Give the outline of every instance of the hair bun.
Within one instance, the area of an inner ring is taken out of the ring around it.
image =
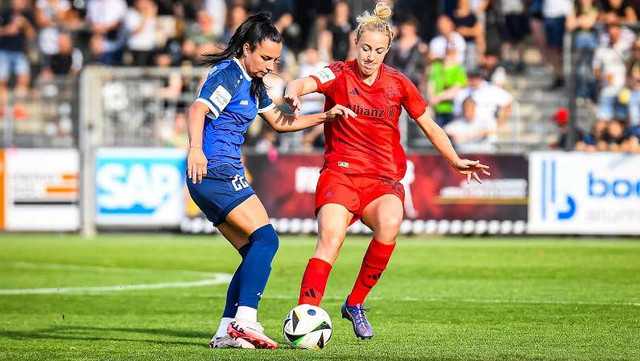
[[[385,20],[391,17],[392,13],[392,9],[387,4],[380,2],[378,2],[375,7],[374,11],[376,16],[382,20]]]

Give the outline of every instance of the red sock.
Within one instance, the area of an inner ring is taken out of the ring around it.
[[[384,244],[373,238],[363,259],[361,269],[355,283],[352,291],[347,300],[347,305],[363,304],[366,297],[372,288],[376,285],[387,265],[395,247],[395,242],[392,244]]]
[[[311,258],[309,261],[303,276],[299,298],[299,304],[308,304],[316,306],[319,306],[325,291],[327,281],[332,268],[332,265],[325,261],[317,258]]]

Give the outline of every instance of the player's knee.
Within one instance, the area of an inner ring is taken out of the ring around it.
[[[263,248],[273,257],[277,251],[279,247],[279,239],[277,234],[275,230],[271,224],[266,224],[268,225],[263,226],[252,233],[249,240],[255,244],[251,247],[258,245]]]
[[[387,232],[397,233],[399,231],[402,221],[402,217],[394,216],[386,216],[388,217],[383,217],[379,220],[378,224],[379,222],[378,228]]]

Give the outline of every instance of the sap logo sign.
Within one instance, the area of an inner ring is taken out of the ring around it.
[[[175,165],[166,164],[116,163],[107,163],[99,167],[97,174],[97,204],[101,211],[107,212],[116,210],[147,214],[151,213],[175,193],[182,191],[183,178],[180,169]]]
[[[616,198],[623,198],[640,197],[640,179],[636,180],[626,179],[617,179],[609,180],[596,178],[593,172],[589,172],[589,187],[588,191],[590,197],[601,198],[612,196]]]

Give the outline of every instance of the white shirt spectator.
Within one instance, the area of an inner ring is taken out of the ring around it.
[[[214,24],[214,34],[220,39],[224,34],[224,30],[226,19],[227,11],[226,4],[224,0],[206,0],[204,4],[204,8],[213,20]]]
[[[121,20],[125,17],[128,9],[126,1],[122,0],[90,0],[87,6],[87,11],[86,18],[92,23],[100,25],[108,25]]]
[[[456,32],[450,34],[450,39],[448,39],[442,35],[439,35],[433,38],[429,44],[430,55],[432,59],[438,58],[443,60],[446,54],[447,45],[448,41],[452,41],[454,43],[457,54],[456,59],[457,63],[464,66],[464,59],[465,55],[466,43],[463,36]]]
[[[129,36],[127,43],[129,49],[136,51],[150,51],[155,49],[156,42],[157,17],[144,19],[140,12],[134,9],[130,9],[127,14],[125,19],[125,23]],[[136,33],[133,32],[140,27],[143,21],[145,21],[142,29]]]
[[[497,114],[498,110],[512,103],[513,99],[512,95],[502,88],[486,81],[483,81],[477,89],[473,89],[470,87],[463,88],[457,95],[454,100],[454,116],[460,116],[462,112],[462,104],[467,97],[471,96],[476,105],[476,118],[481,119],[489,119],[495,121],[497,120]]]
[[[545,0],[543,6],[543,16],[546,18],[552,18],[565,17],[569,15],[573,9],[573,5],[572,1],[568,0]]]
[[[68,0],[59,0],[55,1],[43,0],[37,0],[35,6],[47,20],[48,21],[61,21],[58,18],[58,14],[66,12],[72,7]],[[55,26],[49,26],[41,29],[38,33],[38,45],[43,54],[48,55],[53,55],[59,53],[58,44],[58,31]]]
[[[490,153],[495,151],[495,143],[497,139],[497,121],[490,119],[476,116],[470,121],[464,118],[458,118],[448,124],[444,127],[445,132],[453,138],[457,149],[461,152],[466,153]]]
[[[599,69],[605,82],[602,91],[613,95],[621,90],[625,84],[626,76],[626,62],[630,54],[630,44],[624,41],[619,41],[614,44],[609,46],[600,46],[596,48],[593,61],[593,69]]]

